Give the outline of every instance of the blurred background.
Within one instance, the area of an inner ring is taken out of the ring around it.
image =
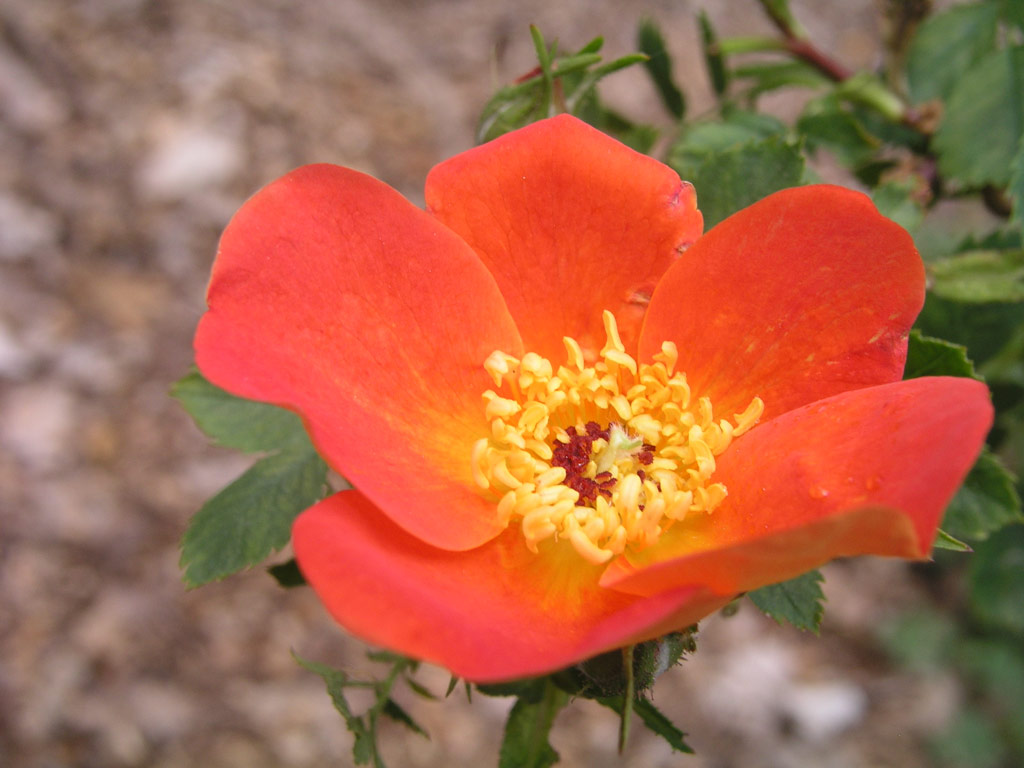
[[[191,342],[219,232],[241,202],[261,185],[303,162],[328,161],[370,172],[421,205],[423,180],[431,165],[472,145],[477,116],[494,89],[536,66],[528,23],[573,49],[602,34],[609,58],[635,51],[636,22],[649,15],[662,25],[692,115],[711,107],[712,96],[700,51],[695,2],[590,0],[503,2],[475,0],[251,0],[243,4],[214,0],[5,0],[0,15],[0,766],[25,766],[314,766],[351,764],[351,739],[317,677],[297,667],[288,651],[372,675],[364,650],[329,621],[308,589],[284,592],[259,568],[189,593],[180,580],[178,542],[192,512],[245,468],[246,458],[210,447],[167,391],[192,363]],[[881,629],[941,588],[906,564],[868,559],[827,568],[828,610],[820,639],[774,624],[745,604],[736,616],[705,621],[697,655],[658,683],[654,702],[688,733],[698,756],[682,757],[638,728],[622,763],[615,753],[617,717],[591,702],[575,703],[559,718],[551,738],[567,766],[927,766],[933,755],[925,745],[948,726],[966,694],[955,677],[894,666],[879,640]],[[400,701],[430,733],[430,741],[392,724],[385,725],[384,754],[393,766],[495,765],[509,700],[477,698],[467,704],[461,689],[442,705],[400,693]],[[883,13],[872,0],[826,3],[803,1],[792,7],[816,43],[850,68],[872,68],[881,52]],[[638,68],[611,76],[601,90],[606,101],[639,119],[666,122],[650,83]],[[725,0],[705,5],[721,35],[771,33],[754,0]],[[763,98],[761,107],[786,117],[800,108],[800,91]],[[449,681],[445,671],[425,666],[418,679],[440,695]]]

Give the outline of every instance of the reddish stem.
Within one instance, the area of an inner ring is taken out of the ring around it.
[[[770,3],[761,1],[761,5],[770,20],[783,35],[783,42],[787,50],[793,55],[810,64],[835,82],[840,82],[849,78],[853,73],[816,47],[807,39],[797,34],[786,15],[782,14]]]
[[[853,72],[830,57],[807,40],[798,38],[787,32],[783,42],[790,53],[811,65],[831,79],[836,82],[841,82],[852,76]]]

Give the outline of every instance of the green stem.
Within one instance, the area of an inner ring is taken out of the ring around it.
[[[382,681],[376,681],[373,685],[376,697],[376,702],[368,711],[369,730],[372,737],[375,750],[375,760],[377,760],[376,753],[377,737],[376,730],[379,716],[389,698],[394,685],[398,678],[412,663],[410,659],[402,658],[394,662],[386,678]]]
[[[626,688],[624,696],[620,722],[618,749],[620,755],[624,753],[629,735],[635,695],[635,679],[633,661],[635,645],[631,645],[622,649],[624,669],[626,680]]]

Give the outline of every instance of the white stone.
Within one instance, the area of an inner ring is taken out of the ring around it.
[[[6,377],[12,379],[21,379],[28,373],[33,363],[33,354],[0,319],[0,377]]]
[[[44,209],[31,205],[12,195],[0,193],[0,261],[13,262],[23,260],[38,250],[54,247],[57,239],[58,222],[55,216]]]
[[[45,471],[54,469],[67,461],[74,453],[73,435],[75,399],[72,393],[55,383],[37,383],[12,389],[2,403],[0,427],[0,442],[28,463],[32,468]]]
[[[69,110],[52,90],[46,87],[42,80],[24,63],[6,50],[0,49],[0,116],[4,117],[12,124],[23,130],[36,131],[55,126],[65,120]]]
[[[173,740],[182,738],[193,727],[197,717],[197,705],[186,692],[174,684],[150,680],[142,680],[133,684],[128,694],[128,699],[134,720],[149,739],[162,739]]]
[[[742,724],[743,730],[751,734],[768,737],[777,730],[781,702],[787,697],[791,688],[797,660],[793,648],[775,639],[763,637],[756,642],[737,648],[722,659],[721,666],[710,676],[707,693],[700,703],[715,720]]]
[[[178,200],[198,192],[223,185],[239,172],[243,161],[242,151],[235,139],[207,127],[196,125],[186,125],[165,134],[141,167],[138,182],[143,193],[150,198],[161,200]]]
[[[819,742],[826,741],[859,723],[866,713],[868,702],[867,695],[861,687],[849,681],[829,681],[793,685],[782,702],[784,711],[791,717],[797,731],[809,740]]]

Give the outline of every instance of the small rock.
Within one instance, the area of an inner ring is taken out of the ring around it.
[[[0,442],[29,464],[31,468],[43,471],[53,470],[69,461],[73,452],[73,432],[76,402],[73,394],[55,382],[41,382],[12,389],[2,403],[0,426]]]
[[[0,377],[6,377],[12,379],[20,379],[25,377],[33,366],[34,358],[31,352],[4,323],[0,320]],[[4,226],[0,222],[0,227]]]
[[[147,680],[135,683],[127,696],[135,720],[149,740],[175,740],[182,737],[193,728],[198,714],[196,701],[176,684]]]
[[[45,739],[62,719],[67,699],[83,686],[88,676],[87,664],[83,654],[76,649],[62,649],[47,655],[37,671],[37,676],[19,710],[20,728],[32,739]]]
[[[69,469],[61,473],[59,478],[38,485],[33,495],[36,517],[32,527],[47,531],[50,539],[69,543],[102,545],[114,539],[124,541],[136,525],[126,525],[120,513],[117,485],[107,472],[78,469]]]
[[[197,192],[220,186],[231,180],[242,169],[243,151],[235,139],[205,127],[192,125],[171,132],[164,136],[141,167],[138,182],[143,193],[151,199],[168,201],[179,200]]]
[[[817,742],[826,741],[860,722],[866,713],[868,701],[866,694],[862,688],[850,682],[839,681],[798,684],[793,686],[781,703],[784,711],[793,720],[797,732],[809,740]]]
[[[57,374],[92,392],[109,392],[119,386],[125,379],[125,368],[122,358],[126,357],[129,350],[113,345],[105,339],[101,342],[91,341],[65,343],[55,361]]]
[[[153,605],[153,597],[144,590],[118,586],[108,585],[77,621],[70,634],[72,644],[86,654],[94,661],[127,662],[153,629],[153,621],[159,607]]]
[[[735,723],[747,735],[768,738],[777,731],[781,702],[790,692],[797,661],[795,649],[775,639],[763,638],[758,642],[735,648],[732,653],[722,659],[721,667],[711,679],[707,695],[700,703],[715,720],[725,723]]]
[[[66,706],[64,717],[71,727],[91,735],[98,741],[104,764],[139,765],[144,764],[149,747],[141,730],[134,720],[134,713],[128,705],[105,692],[96,692],[78,697],[74,706]]]
[[[26,259],[34,252],[55,246],[58,235],[59,223],[56,216],[41,208],[33,206],[14,196],[0,193],[0,261],[12,262]]]
[[[54,94],[31,69],[7,50],[0,49],[0,114],[16,127],[26,131],[37,131],[58,125],[66,119],[68,110],[63,101]]]

